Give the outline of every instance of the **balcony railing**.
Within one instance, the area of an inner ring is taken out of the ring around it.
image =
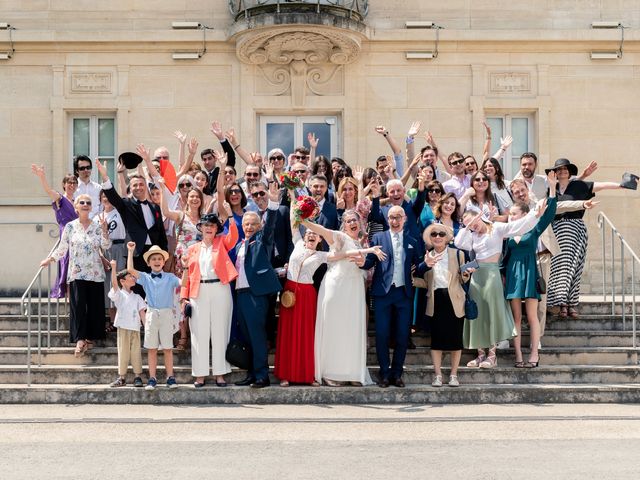
[[[247,20],[251,17],[263,14],[298,13],[329,13],[361,21],[367,16],[368,10],[368,0],[228,0],[230,11],[236,21],[243,20]]]

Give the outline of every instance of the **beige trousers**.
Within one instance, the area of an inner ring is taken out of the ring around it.
[[[541,295],[541,299],[538,304],[537,312],[540,325],[540,337],[544,336],[546,322],[547,306],[547,293]],[[538,259],[542,276],[547,286],[549,285],[549,280],[551,265],[551,253],[546,253],[538,255]]]
[[[142,371],[141,343],[139,331],[129,330],[118,327],[117,332],[118,369],[118,374],[124,377],[127,373],[129,362],[131,362],[134,374],[137,376],[141,375]]]

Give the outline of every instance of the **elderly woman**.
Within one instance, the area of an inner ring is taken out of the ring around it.
[[[460,265],[464,264],[464,253],[448,244],[454,237],[453,230],[447,226],[433,223],[425,231],[423,237],[425,243],[429,249],[424,258],[424,262],[419,265],[416,271],[418,276],[423,276],[427,286],[427,292],[426,315],[430,318],[431,330],[431,355],[435,372],[435,377],[432,383],[433,387],[441,387],[443,378],[441,368],[443,351],[449,351],[451,356],[451,368],[449,386],[455,387],[459,386],[457,372],[461,357],[463,345],[464,311],[465,294],[461,284],[468,281],[473,270],[471,268],[460,275]]]
[[[65,194],[61,194],[50,187],[46,179],[44,166],[32,164],[31,167],[32,172],[38,177],[45,192],[49,195],[59,228],[60,237],[65,227],[70,221],[75,220],[78,216],[74,207],[73,198],[78,186],[78,180],[76,176],[72,174],[66,174],[62,181],[62,189]],[[67,276],[69,259],[67,254],[59,261],[57,274],[54,285],[52,286],[50,294],[51,298],[65,298],[67,291]]]
[[[469,294],[478,306],[478,317],[474,320],[465,320],[463,335],[464,348],[478,348],[478,356],[466,365],[471,367],[491,368],[497,366],[496,349],[497,342],[512,338],[517,335],[512,314],[505,300],[499,265],[504,239],[526,234],[537,224],[537,216],[543,215],[544,207],[537,212],[530,212],[522,218],[513,222],[505,223],[500,222],[492,223],[484,215],[471,211],[466,212],[463,217],[466,227],[461,229],[455,238],[455,247],[473,252],[480,266],[471,280]],[[485,354],[484,348],[489,348],[489,354]]]
[[[230,222],[228,234],[223,234],[221,218],[212,213],[203,216],[196,226],[202,233],[202,241],[190,246],[187,252],[187,267],[182,278],[181,301],[183,307],[189,302],[192,311],[190,320],[192,367],[192,374],[195,378],[194,388],[203,387],[210,368],[217,386],[223,387],[227,385],[223,376],[232,370],[225,357],[226,349],[230,337],[233,305],[230,282],[236,279],[238,274],[227,252],[234,247],[238,238],[238,232],[235,222]],[[211,344],[211,365],[209,361],[209,344]],[[231,215],[230,208],[225,214]]]
[[[295,292],[295,303],[290,306],[281,305],[277,336],[275,362],[275,375],[281,380],[280,385],[284,387],[289,386],[289,382],[304,384],[314,384],[314,343],[317,303],[317,293],[314,287],[314,274],[320,265],[326,262],[329,253],[318,250],[321,240],[319,235],[311,230],[307,229],[303,239],[294,218],[294,208],[290,208],[292,237],[294,242],[294,249],[290,257],[287,270],[287,281],[285,285],[285,291]]]
[[[40,266],[48,266],[51,262],[60,260],[68,251],[69,255],[68,281],[70,297],[70,341],[76,343],[75,353],[76,357],[83,355],[93,344],[95,340],[105,339],[104,320],[105,316],[104,287],[104,267],[100,257],[101,250],[107,250],[111,245],[106,224],[102,215],[96,216],[93,220],[89,217],[92,209],[92,200],[89,195],[83,194],[76,197],[74,205],[79,218],[65,225],[60,243],[52,255],[41,262]]]
[[[560,247],[561,253],[552,257],[550,280],[548,287],[547,303],[548,307],[560,307],[559,316],[577,318],[579,314],[576,308],[579,300],[581,277],[586,257],[588,238],[586,225],[583,220],[584,210],[556,215],[552,224],[552,228]],[[588,200],[594,197],[596,193],[602,190],[614,189],[633,188],[613,182],[588,182],[575,178],[579,169],[567,159],[561,157],[548,171],[555,170],[558,183],[558,201],[569,201]]]
[[[372,383],[367,367],[367,341],[365,283],[366,272],[360,269],[350,258],[371,253],[384,256],[378,246],[362,250],[361,242],[366,235],[362,227],[362,219],[354,210],[348,210],[343,214],[341,231],[333,231],[308,221],[301,222],[304,226],[323,237],[330,246],[329,267],[319,290],[315,338],[315,378],[318,383],[323,381],[330,386],[340,386],[344,381],[366,386]]]

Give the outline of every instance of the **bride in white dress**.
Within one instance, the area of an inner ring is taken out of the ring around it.
[[[319,291],[315,335],[315,378],[317,382],[324,382],[332,387],[347,382],[368,385],[373,384],[367,368],[367,335],[365,285],[366,271],[359,268],[352,260],[369,253],[375,253],[382,261],[386,255],[377,247],[363,249],[359,239],[365,237],[360,217],[354,210],[348,210],[343,214],[341,231],[334,231],[304,220],[303,225],[321,235],[330,246],[328,270],[323,280]]]

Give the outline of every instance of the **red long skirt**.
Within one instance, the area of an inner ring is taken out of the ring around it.
[[[282,380],[286,380],[293,383],[311,384],[314,380],[314,344],[317,301],[317,292],[312,284],[298,284],[288,279],[284,289],[296,292],[296,304],[290,308],[281,307],[278,327],[275,362],[275,376]]]

